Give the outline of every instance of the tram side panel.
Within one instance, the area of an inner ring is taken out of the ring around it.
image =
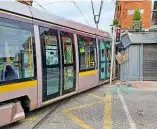
[[[82,91],[86,90],[98,85],[98,78],[99,74],[97,66],[97,51],[96,38],[94,37],[79,35],[77,36],[78,40],[78,48],[79,64],[79,92]]]
[[[0,104],[1,102],[0,109],[0,118],[3,118],[3,120],[0,120],[0,126],[8,124],[23,118],[25,117],[25,115],[24,111],[28,110],[32,110],[36,108],[37,106],[37,89],[36,66],[36,57],[35,50],[34,33],[32,24],[32,20],[27,18],[27,20],[23,17],[14,16],[10,13],[5,13],[5,16],[2,11],[0,14],[0,34],[1,32],[0,39],[1,37],[0,46]]]

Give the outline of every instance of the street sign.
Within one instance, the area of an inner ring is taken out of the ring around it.
[[[117,28],[116,31],[116,43],[119,43],[121,38],[121,32],[120,28]]]

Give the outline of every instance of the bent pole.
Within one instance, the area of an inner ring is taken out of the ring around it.
[[[112,84],[113,72],[113,68],[114,60],[115,56],[114,58],[115,53],[114,55],[115,40],[115,30],[116,30],[115,26],[113,26],[112,37],[112,49],[111,47],[112,51],[112,55],[111,62],[111,66],[110,79],[110,84]]]

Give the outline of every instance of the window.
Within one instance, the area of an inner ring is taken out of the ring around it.
[[[72,64],[73,62],[73,34],[65,32],[61,32],[61,40],[63,48],[64,63],[65,64]]]
[[[111,51],[110,44],[109,41],[106,45],[106,53],[107,61],[111,61]]]
[[[57,38],[57,31],[55,31],[51,29],[44,28],[40,28],[41,34],[42,34],[41,37],[42,43],[45,43],[45,47],[46,61],[46,65],[57,65],[59,63],[58,60],[58,48],[57,41],[58,43]]]
[[[154,4],[153,6],[152,17],[152,25],[157,25],[157,1],[154,1],[153,5]]]
[[[34,46],[33,31],[33,27],[32,25],[20,22],[2,18],[0,18],[0,63],[0,82],[6,82],[14,80],[25,79],[34,77],[35,75],[34,70],[35,72],[35,62],[33,56],[34,55],[35,56]]]
[[[79,49],[79,58],[80,68],[81,72],[82,70],[86,70],[95,69],[96,65],[96,40],[93,38],[82,36],[79,35],[78,37]]]

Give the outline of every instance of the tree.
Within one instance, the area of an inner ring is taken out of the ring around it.
[[[138,31],[142,30],[142,24],[141,19],[141,15],[139,10],[135,10],[133,18],[132,27],[130,28],[134,31]]]
[[[139,10],[135,10],[133,18],[133,20],[141,20],[141,15]]]
[[[119,24],[118,19],[114,19],[113,21],[113,25],[118,25]]]
[[[113,25],[117,27],[120,27],[118,19],[114,19],[113,21]]]

